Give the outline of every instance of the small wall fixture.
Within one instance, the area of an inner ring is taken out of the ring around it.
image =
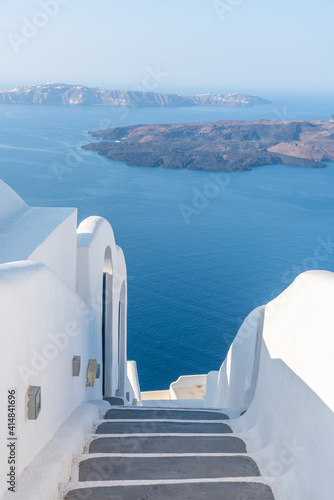
[[[74,355],[72,361],[72,375],[73,377],[77,377],[80,375],[81,363],[81,356],[78,356]]]
[[[87,371],[86,384],[87,387],[94,387],[97,371],[98,366],[97,361],[96,359],[90,359],[88,363]]]
[[[101,365],[99,364],[98,363],[97,368],[96,379],[99,379],[100,378],[101,370]]]
[[[28,416],[28,420],[37,420],[41,410],[41,387],[39,386],[30,386],[27,392],[27,402]]]

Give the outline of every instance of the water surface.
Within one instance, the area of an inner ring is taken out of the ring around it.
[[[93,153],[83,151],[80,146],[90,141],[87,131],[105,127],[144,123],[177,123],[231,119],[327,119],[334,110],[334,102],[325,99],[317,101],[277,98],[276,104],[249,108],[191,108],[112,110],[108,108],[0,105],[0,176],[31,205],[48,206],[78,206],[79,221],[90,215],[101,215],[111,222],[118,243],[125,252],[129,276],[129,359],[137,359],[142,389],[164,389],[181,374],[204,373],[219,368],[243,317],[255,307],[268,301],[287,286],[299,272],[312,268],[333,270],[334,256],[330,244],[333,240],[334,164],[320,170],[283,166],[269,166],[221,177],[205,172],[138,168],[107,160]],[[186,222],[180,211],[196,209]],[[324,249],[321,262],[316,250],[320,243]],[[197,194],[204,192],[210,196],[203,199]]]

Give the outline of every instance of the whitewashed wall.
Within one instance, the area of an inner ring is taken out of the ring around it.
[[[254,399],[247,413],[235,422],[234,429],[243,432],[247,431],[249,451],[257,452],[257,458],[262,474],[268,477],[273,484],[276,500],[327,500],[333,496],[334,440],[334,274],[329,272],[313,271],[301,274],[288,289],[266,306],[258,383]]]
[[[264,311],[264,307],[258,307],[249,314],[244,321],[237,334],[219,371],[209,373],[207,379],[205,407],[208,407],[229,409],[229,412],[239,414],[243,411],[248,408],[254,396],[257,380],[262,338]]]
[[[9,221],[10,217],[28,208],[26,204],[10,187],[0,180],[0,194],[1,192],[0,201],[0,223],[7,222]]]
[[[76,237],[77,215],[77,210],[73,208],[48,208],[30,207],[7,185],[0,181],[0,264],[14,261],[29,260],[43,263],[51,270],[68,286],[74,291],[76,287],[76,275],[77,241]]]
[[[81,223],[78,229],[78,254],[77,277],[77,293],[97,312],[98,324],[98,329],[102,330],[102,277],[104,271],[108,273],[108,280],[109,298],[107,306],[109,310],[109,321],[106,340],[107,345],[105,365],[106,375],[106,394],[113,397],[118,389],[122,397],[126,396],[127,345],[126,328],[127,302],[127,285],[126,266],[123,252],[116,244],[112,229],[108,221],[100,217],[90,217]],[[122,324],[123,330],[120,337],[120,346],[118,341],[119,317],[119,306],[121,302],[123,318]]]
[[[52,437],[62,423],[82,401],[101,398],[101,379],[97,380],[94,388],[86,388],[86,371],[89,358],[97,358],[100,363],[99,344],[100,340],[94,312],[43,264],[28,262],[19,262],[0,266],[0,300],[1,312],[0,316],[1,350],[3,354],[1,360],[1,373],[0,396],[2,408],[5,408],[8,390],[15,389],[18,406],[16,412],[18,444],[18,474],[22,471]],[[42,409],[38,419],[34,421],[27,421],[25,396],[29,385],[41,386],[42,396]],[[2,452],[0,456],[0,493],[6,489],[5,472],[8,468],[6,452],[7,426],[7,412],[3,411],[0,414],[0,445]],[[79,377],[72,377],[72,355],[81,355],[81,372]]]
[[[103,372],[93,388],[86,387],[86,374],[89,359],[95,359],[102,366],[102,295],[103,273],[108,273],[107,287],[109,293],[106,347],[106,364],[107,384],[111,394],[119,388],[125,397],[127,388],[126,367],[126,317],[127,297],[125,260],[122,251],[116,244],[110,224],[102,218],[92,217],[82,223],[77,233],[77,209],[32,208],[26,205],[20,197],[0,180],[0,328],[2,355],[0,366],[0,398],[4,411],[0,412],[0,446],[3,451],[0,455],[0,496],[7,489],[6,475],[9,468],[6,451],[7,437],[7,418],[6,403],[9,390],[15,389],[17,405],[16,412],[18,467],[15,474],[20,474],[36,457],[38,463],[39,453],[50,441],[60,427],[82,402],[103,399]],[[42,409],[37,420],[27,420],[26,392],[31,385],[41,387]],[[81,357],[81,372],[79,377],[72,377],[72,360],[74,355]],[[118,309],[123,313],[119,341],[118,324]]]
[[[77,220],[77,210],[73,209],[69,214],[64,215],[64,220],[54,228],[50,234],[45,239],[26,259],[43,263],[61,279],[71,290],[76,291],[77,259],[77,240],[76,236]],[[54,209],[46,209],[48,212]],[[40,230],[39,226],[36,230]]]

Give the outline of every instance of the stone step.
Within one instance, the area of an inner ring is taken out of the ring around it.
[[[192,479],[217,478],[254,477],[260,475],[259,470],[253,459],[248,456],[243,455],[233,456],[225,456],[215,455],[213,456],[149,456],[109,457],[111,456],[89,458],[80,462],[79,467],[79,481],[134,480]]]
[[[71,490],[66,496],[64,500],[83,500],[81,499],[96,500],[119,499],[126,500],[208,500],[274,500],[271,488],[265,484],[252,482],[188,482],[190,483],[137,485],[94,487]]]
[[[191,437],[179,435],[181,436],[152,436],[148,437],[144,436],[140,437],[109,437],[94,439],[89,446],[89,453],[246,453],[246,447],[244,442],[239,438],[231,436],[193,436]]]
[[[187,420],[227,420],[228,416],[220,412],[216,412],[201,410],[196,411],[172,409],[163,409],[159,408],[155,409],[129,408],[120,409],[120,408],[108,410],[105,416],[106,419],[142,419],[140,420],[149,419],[164,419]]]
[[[106,421],[97,426],[96,434],[139,434],[143,433],[147,434],[156,433],[162,434],[175,433],[201,433],[205,434],[216,433],[232,433],[232,429],[227,424],[218,422],[211,422],[207,423],[203,422],[191,422],[159,421],[139,421],[133,422]]]
[[[201,409],[205,410],[205,399],[188,400],[190,399],[184,400],[185,399],[179,400],[169,399],[158,399],[154,398],[152,399],[146,399],[142,401],[142,407],[145,408],[151,407],[158,408],[156,407],[162,408],[166,408],[193,409],[197,409],[195,410]],[[216,408],[209,408],[212,409],[218,409]]]

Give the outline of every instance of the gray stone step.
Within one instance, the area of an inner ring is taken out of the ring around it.
[[[128,486],[106,487],[100,487],[85,489],[77,489],[68,493],[64,500],[106,500],[111,499],[134,500],[239,500],[274,500],[274,497],[269,486],[260,483],[244,482],[204,482],[200,483],[186,483],[159,485],[142,485]]]
[[[180,436],[120,437],[111,437],[99,438],[92,441],[89,448],[89,453],[246,453],[246,448],[245,444],[240,438],[229,436],[194,436],[190,437],[180,435]]]
[[[161,421],[157,421],[149,422],[151,421],[126,422],[106,421],[98,426],[95,434],[128,434],[151,433],[159,433],[163,434],[170,433],[201,433],[205,434],[216,433],[232,433],[231,428],[226,424],[218,422],[217,423],[189,422],[177,422],[171,421],[167,422]]]
[[[151,409],[131,408],[117,409],[108,410],[105,416],[106,419],[165,419],[188,420],[227,420],[228,416],[220,412],[198,411],[167,409]]]
[[[253,459],[248,456],[179,456],[167,457],[163,456],[147,457],[139,456],[141,457],[101,457],[89,458],[79,463],[79,481],[131,480],[148,480],[181,479],[218,478],[252,477],[260,475],[259,470]]]

